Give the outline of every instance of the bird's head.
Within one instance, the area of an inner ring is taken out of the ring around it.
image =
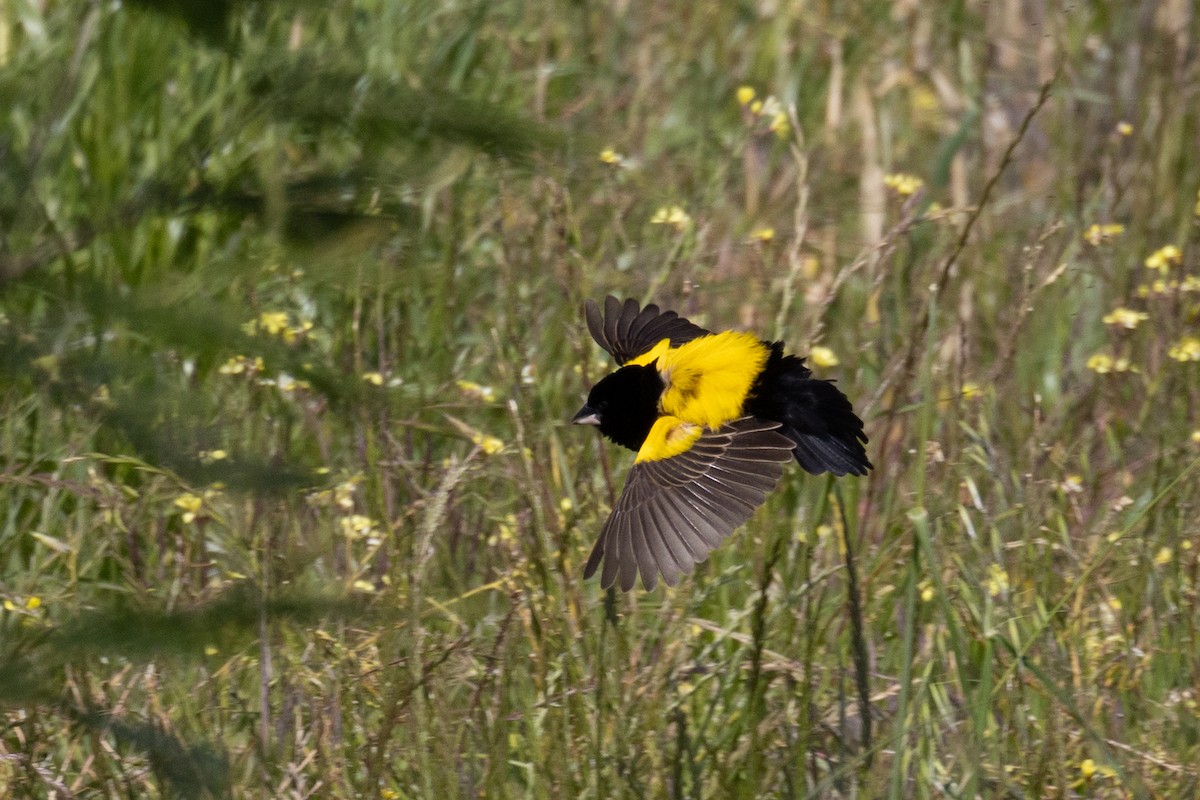
[[[586,403],[572,419],[573,423],[596,425],[602,433],[616,443],[637,451],[645,439],[658,416],[658,402],[664,386],[654,362],[649,365],[629,365],[621,368],[605,377],[593,386]]]

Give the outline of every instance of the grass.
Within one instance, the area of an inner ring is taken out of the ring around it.
[[[1185,797],[1200,783],[1196,509],[1200,453],[1198,303],[1200,20],[1184,3],[994,4],[829,4],[219,3],[54,4],[19,1],[0,4],[0,492],[0,794],[16,797]],[[580,304],[608,293],[657,301],[711,327],[747,327],[813,353],[866,419],[875,471],[865,480],[788,475],[760,513],[676,589],[606,595],[580,571],[631,459],[566,422],[607,364],[585,333]]]

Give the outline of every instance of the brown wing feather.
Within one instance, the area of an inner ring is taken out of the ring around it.
[[[748,519],[777,483],[792,455],[792,441],[778,432],[779,423],[748,417],[730,422],[718,430],[705,432],[688,451],[672,458],[638,463],[631,468],[622,492],[585,566],[584,577],[591,577],[603,560],[601,584],[605,589],[617,582],[623,592],[632,589],[639,573],[646,590],[655,589],[660,574],[668,585],[675,585],[681,575],[690,573],[720,542]]]
[[[642,309],[634,299],[627,299],[623,303],[613,296],[606,296],[603,311],[595,301],[589,299],[585,304],[585,317],[589,333],[600,346],[612,355],[619,365],[623,365],[633,358],[646,352],[664,338],[669,339],[673,347],[705,335],[709,332],[671,311],[661,311],[657,305],[649,304]]]

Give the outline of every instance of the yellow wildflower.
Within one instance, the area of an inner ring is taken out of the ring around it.
[[[1122,609],[1123,605],[1120,599],[1116,597],[1113,597],[1108,600],[1108,605],[1111,610],[1115,611],[1119,611]]]
[[[516,533],[518,526],[516,517],[512,514],[507,514],[504,520],[498,523],[496,534],[488,540],[490,544],[512,542],[516,540]]]
[[[224,449],[215,449],[213,450],[203,450],[198,453],[198,457],[202,463],[208,464],[227,459],[229,454]]]
[[[476,433],[472,438],[472,442],[483,450],[486,455],[496,455],[503,451],[505,445],[501,439],[493,436]]]
[[[776,134],[781,139],[786,139],[790,133],[790,123],[785,111],[779,110],[774,113],[767,129]]]
[[[1191,280],[1190,276],[1182,283],[1177,280],[1168,280],[1161,278],[1155,280],[1150,284],[1142,284],[1137,287],[1136,293],[1141,298],[1147,298],[1153,296],[1164,296],[1180,290],[1187,291],[1194,291],[1200,284]]]
[[[486,402],[492,402],[495,398],[495,392],[492,387],[465,380],[459,380],[457,383],[458,388],[468,397]]]
[[[343,535],[349,538],[354,539],[361,538],[371,533],[375,526],[375,521],[369,517],[357,514],[354,514],[341,518],[339,522]]]
[[[665,224],[670,225],[678,231],[682,231],[691,224],[692,219],[688,213],[681,207],[677,205],[671,206],[663,206],[658,209],[650,220],[650,224]]]
[[[351,511],[354,507],[354,495],[358,484],[361,480],[361,476],[356,475],[332,488],[312,491],[306,495],[306,502],[313,507],[326,507],[332,505],[345,512]],[[328,473],[327,469],[323,472]]]
[[[1094,777],[1097,771],[1097,767],[1095,761],[1090,758],[1084,760],[1079,764],[1079,769],[1081,776],[1084,780],[1089,780]]]
[[[262,312],[257,321],[257,328],[263,330],[269,335],[279,335],[288,328],[289,319],[287,312],[277,311],[275,312]]]
[[[761,114],[763,107],[763,101],[759,100],[755,100],[749,104],[749,108],[752,113],[756,115]]]
[[[1099,374],[1119,373],[1132,371],[1137,372],[1127,357],[1121,357],[1115,358],[1105,353],[1096,353],[1091,356],[1086,363],[1086,368]]]
[[[981,389],[979,385],[973,382],[968,381],[963,383],[961,390],[961,394],[962,398],[968,400],[973,399],[981,395]]]
[[[353,588],[358,591],[366,593],[374,593],[376,590],[375,586],[371,582],[361,579],[354,581]]]
[[[1148,314],[1136,311],[1123,307],[1118,307],[1103,318],[1104,324],[1112,325],[1124,328],[1130,330],[1136,329],[1141,322],[1149,318]]]
[[[599,155],[599,159],[602,163],[610,165],[620,165],[623,160],[623,156],[617,152],[611,147],[605,147]]]
[[[923,180],[917,176],[905,173],[892,173],[885,176],[884,181],[885,186],[891,189],[901,196],[910,196],[914,194],[924,186]]]
[[[40,597],[36,596],[29,596],[25,603],[25,608],[28,610],[36,610],[42,605],[42,601]]]
[[[362,373],[361,377],[363,381],[376,386],[382,386],[384,382],[384,376],[379,371],[370,371]]]
[[[1111,223],[1109,224],[1093,224],[1084,232],[1083,238],[1094,246],[1098,246],[1111,240],[1123,233],[1125,229],[1124,225],[1117,223]]]
[[[190,523],[195,520],[198,515],[203,503],[202,498],[192,493],[185,493],[174,499],[174,505],[182,511],[181,519],[185,524]]]
[[[265,365],[261,357],[255,357],[252,359],[242,355],[237,355],[228,359],[218,370],[219,374],[230,375],[252,374],[263,371]]]
[[[1155,565],[1164,566],[1168,564],[1172,561],[1174,554],[1172,548],[1163,546],[1156,554],[1154,558]]]
[[[820,368],[827,368],[837,366],[840,362],[833,350],[827,347],[818,345],[811,348],[808,357],[812,364]]]
[[[302,335],[313,329],[314,323],[310,320],[303,320],[298,327],[287,327],[282,333],[282,337],[286,343],[292,344],[299,340]]]
[[[739,104],[744,107],[749,105],[756,98],[756,92],[752,87],[745,85],[738,87],[736,93],[736,97]]]
[[[774,238],[775,234],[774,228],[768,226],[765,226],[754,229],[750,234],[750,239],[753,241],[766,242],[770,241]]]
[[[1134,128],[1132,124],[1126,121],[1119,121],[1116,127],[1116,131],[1120,136],[1127,137],[1132,135],[1134,131]]]
[[[991,597],[997,597],[1005,593],[1009,590],[1009,578],[1004,568],[997,564],[993,563],[988,566],[988,576],[985,583],[988,592]]]
[[[345,510],[349,510],[353,508],[353,497],[358,484],[361,480],[361,476],[357,475],[348,480],[338,484],[333,490],[334,502],[337,507]]]
[[[1200,338],[1188,336],[1169,349],[1168,356],[1173,359],[1181,362],[1196,361],[1200,361]]]
[[[932,581],[928,579],[923,579],[918,585],[920,596],[922,602],[930,602],[935,596],[935,590]]]
[[[1182,259],[1182,254],[1177,246],[1169,244],[1160,248],[1146,258],[1144,263],[1147,268],[1153,269],[1162,273],[1166,273],[1171,266],[1179,264]]]
[[[270,386],[277,387],[281,391],[287,393],[293,392],[299,390],[306,390],[311,388],[311,384],[307,381],[294,379],[289,373],[280,373],[276,378],[259,380],[259,384],[263,386]]]
[[[1196,444],[1200,444],[1200,428],[1191,433],[1190,437],[1192,442]]]
[[[247,335],[254,336],[261,332],[265,333],[270,336],[277,336],[283,338],[288,344],[293,343],[299,339],[301,335],[311,330],[314,326],[313,321],[303,321],[298,326],[292,327],[287,311],[264,311],[258,317],[243,324],[242,329]]]

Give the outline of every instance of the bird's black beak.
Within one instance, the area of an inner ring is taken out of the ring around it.
[[[585,404],[574,416],[571,421],[575,424],[600,425],[600,416],[598,410],[589,405]]]

